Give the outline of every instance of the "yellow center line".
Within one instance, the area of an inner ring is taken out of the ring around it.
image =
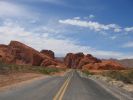
[[[66,85],[63,90],[59,98],[59,100],[62,100],[63,97],[67,88],[70,81],[70,77],[68,81],[66,84]]]
[[[69,78],[64,82],[64,84],[62,86],[53,99],[54,100],[58,100],[58,99],[64,88]]]
[[[62,86],[53,99],[54,100],[62,100],[63,97],[67,88],[70,81],[73,75],[73,72],[70,78],[69,76]]]

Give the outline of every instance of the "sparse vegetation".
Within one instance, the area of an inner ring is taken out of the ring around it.
[[[49,74],[56,73],[62,71],[66,70],[65,69],[53,68],[47,68],[39,67],[41,68],[37,68],[36,70],[41,73],[45,74]]]
[[[50,74],[62,71],[65,71],[65,69],[57,68],[50,68],[39,66],[35,66],[21,65],[17,65],[9,64],[11,65],[8,64],[0,63],[0,74],[8,74],[20,72],[25,72],[23,73],[28,72],[32,72],[46,74]]]
[[[133,84],[133,70],[126,70],[122,71],[108,71],[103,73],[102,75],[110,77],[117,80],[121,81],[125,83]]]
[[[85,70],[81,71],[86,75],[88,76],[89,75],[93,75],[93,73],[89,71]]]

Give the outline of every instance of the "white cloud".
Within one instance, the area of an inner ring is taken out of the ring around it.
[[[133,41],[126,43],[121,47],[128,48],[133,48]]]
[[[95,50],[91,52],[93,53],[91,54],[93,54],[98,57],[101,58],[122,58],[123,56],[123,54],[119,52],[111,51],[105,51],[99,50]]]
[[[122,30],[120,29],[121,27],[115,24],[110,24],[106,25],[98,23],[99,22],[90,21],[86,21],[74,19],[67,19],[65,20],[59,20],[59,23],[70,25],[78,26],[81,27],[85,27],[95,31],[103,31],[112,30],[112,28],[115,32],[119,32]]]
[[[117,36],[111,36],[110,38],[113,40],[117,38]]]
[[[20,17],[31,18],[35,18],[33,16],[33,12],[32,15],[30,11],[27,10],[29,9],[26,9],[26,6],[21,6],[23,5],[13,3],[5,0],[6,1],[3,0],[1,1],[0,2],[0,16],[1,18],[10,17]]]
[[[124,29],[126,32],[133,32],[133,27],[128,27]]]
[[[116,33],[122,32],[123,33],[133,32],[133,27],[122,27],[116,24],[103,24],[96,21],[90,21],[92,20],[87,21],[85,20],[81,20],[80,17],[76,17],[72,19],[69,19],[59,20],[59,24],[60,23],[68,25],[79,26],[80,27],[89,28],[91,30],[98,31],[96,32],[108,31],[112,31]],[[86,17],[83,18],[86,19]]]
[[[9,21],[5,21],[3,25],[1,26],[0,27],[0,32],[1,36],[0,34],[1,38],[3,36],[4,39],[5,37],[8,38],[8,34],[10,37],[10,35],[18,37],[16,36],[20,37],[24,37],[22,36],[26,37],[30,35],[30,33],[25,31],[25,29],[17,25],[16,25]]]
[[[81,18],[79,17],[74,17],[73,19],[79,20]]]
[[[83,27],[89,28],[89,29],[97,31],[106,30],[108,30],[108,27],[104,26],[106,25],[100,24],[97,22],[96,22],[88,21],[90,22],[84,21],[73,19],[67,19],[65,20],[59,20],[59,23],[65,24],[78,26]]]
[[[43,33],[43,32],[47,33],[56,34],[61,33],[62,30],[54,29],[51,27],[43,26],[39,26],[41,27],[37,27],[34,29],[32,30],[37,33],[38,32],[39,33]]]
[[[92,15],[89,15],[90,20],[91,19],[95,17],[95,16],[91,14]]]
[[[91,14],[89,16],[85,17],[83,17],[85,20],[89,20],[95,18],[95,16]]]
[[[0,16],[4,16],[13,15],[11,16],[18,15],[22,15],[23,13],[21,12],[24,12],[23,9],[11,3],[6,2],[2,1],[0,1]]]
[[[53,4],[61,5],[65,5],[64,0],[39,0],[37,1],[45,2]],[[30,0],[32,1],[34,0]]]
[[[121,28],[116,28],[115,27],[114,32],[121,32],[122,31]]]
[[[116,32],[121,32],[122,30],[120,26],[115,24],[108,24],[110,25],[106,25],[109,29],[113,29],[115,33]]]

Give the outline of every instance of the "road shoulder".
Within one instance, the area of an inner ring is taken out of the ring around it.
[[[10,89],[12,89],[26,85],[32,83],[32,82],[47,78],[48,76],[47,75],[32,73],[20,73],[16,75],[17,74],[15,74],[11,76],[1,76],[7,79],[3,80],[0,81],[4,81],[2,82],[1,83],[0,92],[3,91]]]
[[[107,91],[113,95],[121,100],[133,100],[133,94],[123,90],[118,87],[111,85],[104,81],[93,77],[87,76],[81,72],[79,70],[78,72],[80,76],[85,78],[90,79],[99,85]]]

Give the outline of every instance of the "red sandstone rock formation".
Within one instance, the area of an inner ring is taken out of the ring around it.
[[[40,52],[24,44],[17,41],[11,41],[9,45],[0,45],[0,60],[6,63],[11,64],[28,65],[38,66],[51,67],[59,67],[64,68],[65,66],[65,65],[69,68],[79,68],[84,70],[88,70],[92,69],[97,70],[117,70],[126,69],[123,67],[118,63],[114,61],[102,61],[96,58],[89,54],[85,55],[82,53],[78,53],[74,54],[72,53],[68,53],[64,59],[64,62],[60,61],[56,59],[54,59],[54,52],[53,52],[49,50],[43,50]]]
[[[17,41],[11,41],[9,45],[0,45],[0,60],[1,60],[6,63],[11,64],[27,65],[39,66],[43,66],[46,67],[52,65],[56,66],[57,64],[58,66],[58,62],[52,58],[47,55],[43,54],[32,48],[24,44]]]
[[[120,70],[125,69],[123,66],[118,63],[114,61],[101,61],[101,60],[96,58],[89,54],[85,55],[82,53],[72,54],[74,53],[68,53],[65,58],[64,61],[67,67],[72,68],[77,68],[85,70]]]
[[[55,57],[54,52],[50,50],[42,50],[41,53],[48,56],[49,57],[54,59]]]
[[[1,61],[6,63],[10,63],[14,62],[15,58],[13,54],[13,52],[12,48],[6,45],[0,45],[0,59]]]
[[[91,56],[93,55],[88,54],[86,55],[85,55],[83,59],[80,60],[78,67],[81,68],[83,68],[81,67],[87,64],[92,64],[101,62],[101,60],[97,59],[98,58]]]
[[[122,65],[116,62],[112,61],[103,61],[99,63],[93,63],[84,65],[82,68],[84,70],[123,70],[126,68],[122,67]]]
[[[72,54],[74,53],[68,53],[64,59],[64,61],[67,67],[70,68],[77,68],[78,65],[80,61],[84,56],[84,54],[82,53]]]
[[[89,54],[85,55],[82,53],[78,53],[74,54],[72,53],[68,53],[65,58],[64,61],[67,67],[68,66],[70,68],[82,68],[82,66],[87,64],[90,63],[94,63],[101,62],[101,61]]]
[[[15,58],[16,61],[13,63],[19,64],[23,64],[32,65],[39,66],[43,60],[44,58],[39,52],[32,48],[24,44],[17,41],[11,41],[9,45],[9,47],[11,47],[14,52],[13,54]]]
[[[52,60],[48,59],[44,59],[41,64],[41,66],[45,66],[54,65],[56,66],[58,63]]]

